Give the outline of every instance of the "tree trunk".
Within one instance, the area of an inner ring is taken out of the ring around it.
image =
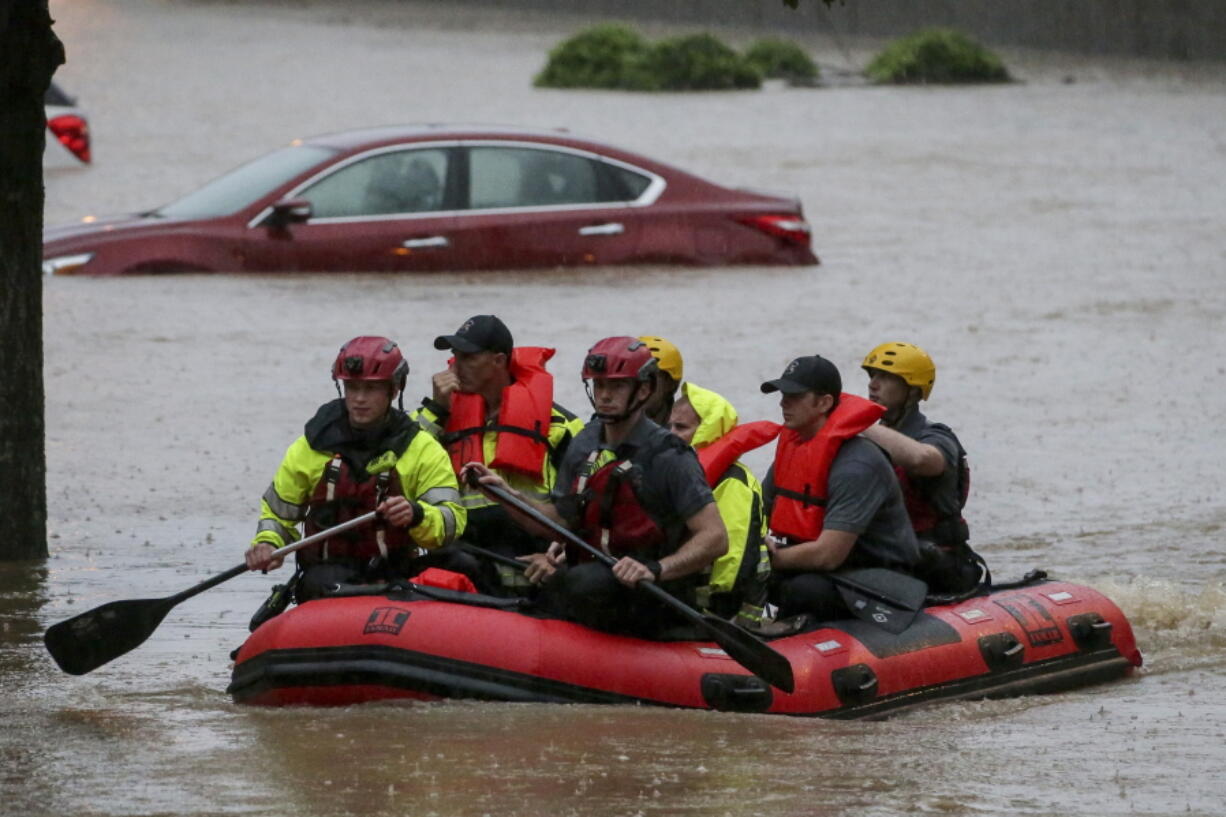
[[[41,246],[44,199],[42,165],[46,125],[43,98],[55,68],[64,62],[63,46],[52,31],[47,0],[0,0],[0,561],[46,558],[46,484],[43,367]]]

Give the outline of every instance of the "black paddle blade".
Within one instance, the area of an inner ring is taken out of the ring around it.
[[[711,615],[703,615],[702,619],[712,634],[716,643],[734,660],[773,686],[787,693],[794,692],[794,679],[791,665],[787,658],[756,637],[734,624]]]
[[[44,634],[44,643],[49,653],[64,672],[75,675],[83,675],[128,652],[143,643],[163,619],[173,605],[168,599],[144,599],[111,602],[49,627]]]
[[[856,617],[877,625],[891,634],[899,634],[908,628],[922,607],[927,593],[927,584],[921,580],[905,574],[882,568],[866,568],[830,574],[848,608]]]

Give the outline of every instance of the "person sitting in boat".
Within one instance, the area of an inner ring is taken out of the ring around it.
[[[301,522],[308,535],[376,509],[382,517],[372,526],[359,528],[298,552],[293,594],[299,603],[319,596],[339,584],[381,582],[408,577],[430,566],[466,572],[472,569],[472,557],[444,548],[463,532],[466,520],[456,479],[445,450],[401,409],[391,405],[404,389],[410,367],[396,343],[384,337],[361,336],[343,345],[332,366],[332,378],[340,398],[324,404],[305,426],[304,434],[290,445],[272,483],[262,498],[257,532],[244,558],[251,570],[280,567],[276,549],[298,540]]]
[[[645,417],[645,405],[651,394],[658,364],[642,340],[621,336],[600,340],[587,353],[581,373],[595,413],[564,454],[550,502],[535,505],[546,516],[618,559],[612,569],[577,550],[565,553],[561,566],[556,544],[548,553],[524,557],[531,581],[547,581],[543,601],[558,614],[593,628],[654,638],[681,621],[670,607],[659,604],[651,596],[632,592],[640,582],[659,582],[661,587],[692,607],[702,573],[727,551],[727,535],[712,493],[692,447]],[[504,480],[477,461],[466,466],[484,483],[507,489]],[[529,527],[537,525],[514,510],[512,515]]]
[[[962,513],[969,491],[969,470],[966,453],[953,431],[946,425],[930,422],[918,408],[919,401],[929,399],[935,380],[936,366],[924,349],[909,343],[889,342],[873,348],[863,360],[862,367],[869,376],[868,398],[886,409],[880,423],[865,430],[864,436],[883,448],[891,458],[903,492],[905,504],[919,543],[923,560],[921,574],[935,593],[962,594],[975,589],[986,572],[986,563],[969,545],[969,530]]]
[[[653,357],[657,360],[658,368],[653,377],[653,388],[645,406],[645,415],[660,427],[668,427],[673,406],[683,378],[683,360],[679,350],[673,343],[661,337],[655,336],[642,336],[638,339],[646,344]]]
[[[436,337],[434,348],[454,352],[448,367],[432,376],[433,393],[412,416],[447,449],[456,475],[470,461],[485,463],[521,494],[546,502],[555,483],[557,464],[575,434],[582,430],[583,423],[577,416],[553,401],[554,379],[545,367],[556,351],[550,347],[514,346],[512,335],[505,323],[493,314],[470,317],[454,334]],[[544,551],[549,543],[512,524],[502,506],[476,489],[461,482],[461,502],[468,512],[464,541],[505,556],[516,557]],[[532,586],[519,571],[500,564],[487,564],[490,574],[484,583],[488,589],[520,594]]]
[[[911,574],[919,561],[919,549],[904,506],[901,489],[886,456],[876,445],[859,435],[881,417],[885,408],[858,396],[842,393],[841,377],[835,365],[817,354],[794,359],[779,378],[761,384],[762,393],[780,392],[783,427],[778,436],[774,461],[766,480],[765,493],[770,506],[768,546],[774,571],[771,596],[781,619],[808,613],[821,622],[847,617],[849,611],[829,573],[842,569],[880,567]]]
[[[761,626],[765,606],[770,572],[770,558],[765,541],[767,529],[761,485],[750,469],[737,459],[732,451],[724,460],[711,446],[737,426],[738,415],[731,403],[716,393],[686,381],[681,388],[681,397],[672,408],[669,429],[697,451],[728,536],[728,550],[704,574],[705,583],[696,590],[699,607],[748,627]],[[704,457],[704,451],[715,456]]]

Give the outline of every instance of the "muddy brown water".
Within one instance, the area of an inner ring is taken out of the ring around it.
[[[353,126],[408,121],[491,121],[572,128],[734,184],[790,191],[802,196],[823,266],[798,269],[613,269],[415,276],[210,276],[45,280],[50,560],[0,568],[0,813],[18,815],[880,815],[1223,814],[1226,755],[1226,578],[1223,360],[1226,81],[1215,70],[1006,54],[1025,83],[993,88],[833,88],[683,96],[541,91],[529,85],[546,51],[576,21],[460,13],[435,4],[297,3],[292,5],[84,0],[51,4],[70,57],[59,78],[93,115],[96,166],[47,179],[47,222],[154,206],[289,138]],[[864,389],[858,359],[882,339],[913,339],[933,353],[940,371],[928,413],[955,426],[973,457],[972,534],[1001,578],[1038,566],[1108,593],[1132,619],[1147,666],[1132,679],[1059,695],[932,706],[877,724],[636,708],[455,703],[274,711],[238,708],[225,696],[230,653],[276,575],[242,577],[179,606],[140,649],[84,677],[63,676],[40,647],[45,626],[108,600],[168,595],[237,563],[278,458],[318,403],[330,398],[327,365],[342,339],[385,332],[401,341],[413,366],[408,393],[416,400],[443,359],[429,342],[476,312],[500,313],[522,342],[556,345],[560,401],[585,407],[577,372],[585,348],[604,334],[664,334],[682,347],[688,378],[728,395],[748,420],[776,416],[776,404],[755,388],[797,354],[821,352],[840,365],[849,390]],[[831,42],[806,42],[821,61],[846,62]]]

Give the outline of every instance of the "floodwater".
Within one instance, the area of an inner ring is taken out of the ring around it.
[[[1005,53],[1023,83],[991,88],[836,88],[687,95],[534,91],[529,83],[549,47],[581,21],[413,3],[213,3],[65,0],[51,4],[70,57],[58,79],[92,114],[96,165],[47,179],[47,223],[152,207],[298,135],[403,121],[482,121],[572,128],[734,184],[791,191],[803,197],[823,266],[798,269],[621,269],[409,276],[205,276],[45,280],[49,561],[0,568],[0,813],[18,815],[774,815],[1220,815],[1226,807],[1226,543],[1223,322],[1226,317],[1226,72]],[[688,378],[730,396],[746,420],[777,416],[776,403],[755,388],[797,354],[821,352],[841,366],[849,390],[863,389],[858,359],[883,339],[911,339],[932,352],[941,371],[928,413],[953,425],[972,454],[972,536],[1001,579],[1037,566],[1108,593],[1132,620],[1147,665],[1131,679],[1061,695],[934,706],[881,722],[851,723],[639,708],[454,703],[279,711],[236,708],[225,695],[231,651],[276,576],[243,576],[180,605],[140,649],[82,678],[62,675],[40,646],[44,627],[109,600],[170,595],[239,562],[263,493],[284,449],[331,388],[326,371],[339,342],[358,333],[390,334],[408,351],[412,400],[444,358],[429,341],[476,312],[498,312],[524,343],[556,345],[560,401],[584,408],[577,372],[586,346],[605,334],[664,334],[682,347]],[[815,39],[804,45],[835,68],[872,52]]]

